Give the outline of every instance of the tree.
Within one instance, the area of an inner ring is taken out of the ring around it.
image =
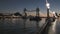
[[[0,12],[0,16],[3,16],[2,12],[1,14]]]
[[[13,14],[16,16],[23,16],[18,12],[17,12]]]

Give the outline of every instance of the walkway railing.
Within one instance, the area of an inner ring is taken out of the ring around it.
[[[52,23],[50,22],[52,22],[49,18],[44,25],[43,23],[43,25],[40,29],[40,34],[48,34],[49,27],[50,27]]]

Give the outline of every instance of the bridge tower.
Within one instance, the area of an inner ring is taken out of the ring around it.
[[[39,16],[39,8],[36,8],[36,16]]]

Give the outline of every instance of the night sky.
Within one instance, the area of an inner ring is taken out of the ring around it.
[[[39,7],[41,12],[46,12],[46,8],[45,4],[46,4],[45,0],[0,0],[0,12],[2,12],[6,13],[7,12],[8,13],[9,12],[13,13],[11,12],[17,12],[15,11],[22,12],[24,8],[27,8],[29,10],[34,10],[38,7]],[[59,12],[60,10],[60,0],[48,0],[48,1],[50,4],[50,10],[52,11]]]

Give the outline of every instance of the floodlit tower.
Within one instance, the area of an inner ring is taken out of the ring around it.
[[[50,5],[47,0],[46,0],[46,4],[47,10],[47,17],[49,17],[49,11]]]

